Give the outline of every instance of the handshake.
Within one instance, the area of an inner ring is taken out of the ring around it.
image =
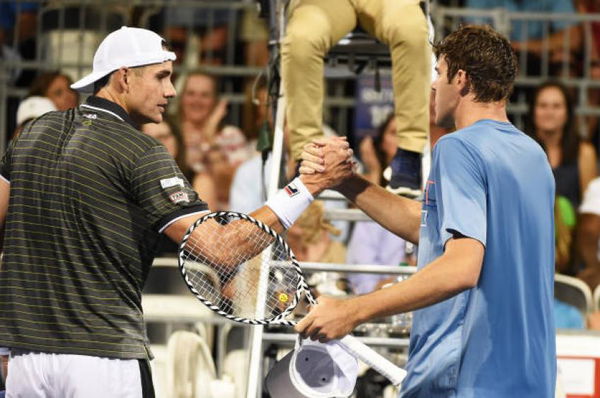
[[[354,175],[355,163],[352,158],[353,152],[348,143],[346,137],[333,137],[315,140],[304,147],[301,157],[301,163],[299,168],[300,178],[314,196],[326,189],[336,189],[346,180]]]

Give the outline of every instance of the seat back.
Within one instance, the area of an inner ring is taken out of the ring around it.
[[[593,308],[592,294],[590,289],[586,283],[577,278],[557,273],[555,276],[555,280],[554,284],[555,290],[554,294],[556,299],[563,302],[571,305],[577,308],[582,314],[585,317]]]

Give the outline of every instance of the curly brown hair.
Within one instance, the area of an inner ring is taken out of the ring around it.
[[[448,83],[452,80],[459,70],[465,71],[469,82],[469,90],[473,90],[477,102],[494,102],[508,99],[512,92],[513,84],[517,74],[517,59],[508,39],[487,25],[464,25],[434,46],[434,51],[437,58],[443,56],[448,66],[447,73]]]

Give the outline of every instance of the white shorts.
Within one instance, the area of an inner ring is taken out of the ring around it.
[[[147,361],[132,359],[118,359],[79,355],[44,353],[12,349],[8,366],[8,376],[6,382],[6,398],[104,398],[108,397],[121,398],[144,398],[153,396],[153,392],[149,394],[147,382],[152,383]]]

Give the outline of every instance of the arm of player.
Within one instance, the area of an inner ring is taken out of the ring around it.
[[[194,246],[199,253],[219,264],[237,266],[238,264],[231,263],[231,259],[237,259],[232,251],[216,252],[217,242],[223,239],[224,235],[228,235],[227,239],[230,247],[235,247],[249,255],[260,253],[265,248],[255,246],[245,233],[238,233],[236,222],[224,227],[211,220],[197,227],[190,238],[194,241]],[[338,184],[352,173],[352,165],[348,161],[352,155],[352,151],[346,141],[338,141],[337,145],[330,145],[324,151],[324,161],[328,168],[327,172],[300,176],[301,180],[313,197],[317,195],[325,189]],[[179,244],[189,227],[199,216],[193,215],[178,220],[165,229],[165,234]],[[279,233],[285,230],[277,215],[266,205],[249,214],[253,217],[269,226]]]
[[[478,240],[468,238],[451,239],[447,242],[444,254],[408,279],[390,287],[378,290],[369,294],[348,299],[335,299],[328,297],[319,297],[317,305],[313,307],[309,313],[295,328],[302,336],[323,341],[340,338],[351,332],[357,325],[374,319],[415,310],[440,302],[477,285],[483,262],[484,247]]]
[[[418,243],[421,218],[421,203],[417,201],[393,194],[381,187],[368,181],[354,173],[335,188],[375,221],[393,233],[406,240],[416,244]],[[328,170],[323,158],[323,154],[328,145],[335,144],[335,139],[319,139],[307,144],[304,148],[300,170],[301,175],[312,176]]]

